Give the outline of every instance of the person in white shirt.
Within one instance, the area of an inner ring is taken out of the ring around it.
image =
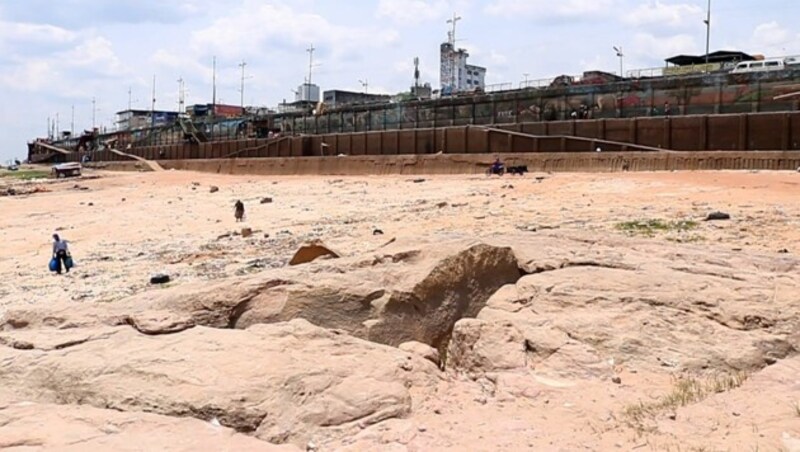
[[[66,270],[69,274],[70,268],[67,264],[67,260],[69,256],[68,246],[66,240],[61,239],[58,234],[54,234],[53,237],[54,241],[53,246],[53,258],[55,258],[57,262],[57,273],[60,274],[62,273],[62,268]]]

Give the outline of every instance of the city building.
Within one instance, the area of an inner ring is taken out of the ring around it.
[[[187,108],[187,112],[190,116],[195,118],[202,117],[231,118],[240,117],[244,114],[245,110],[240,106],[217,104],[197,104]]]
[[[391,96],[385,95],[362,93],[364,92],[355,92],[340,90],[330,90],[324,92],[323,96],[325,105],[328,107],[333,108],[348,105],[384,103],[390,102]]]
[[[116,113],[117,119],[116,124],[119,131],[137,130],[147,128],[153,126],[157,127],[167,125],[176,121],[179,113],[171,111],[162,111],[140,110],[131,109]]]
[[[469,53],[464,49],[458,49],[456,46],[456,23],[462,18],[455,16],[447,22],[452,24],[452,31],[448,32],[448,41],[442,44],[440,48],[440,74],[441,94],[445,96],[465,92],[472,92],[485,89],[485,78],[487,69],[483,67],[468,64]]]
[[[304,83],[298,87],[298,89],[295,93],[295,102],[305,102],[318,103],[320,100],[320,88],[317,84]]]

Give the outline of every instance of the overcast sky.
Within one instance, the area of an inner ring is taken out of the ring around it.
[[[308,45],[317,47],[314,81],[326,89],[362,90],[359,80],[368,80],[370,92],[398,93],[412,85],[413,57],[421,57],[423,79],[438,87],[438,45],[447,38],[447,19],[455,12],[464,19],[458,24],[459,45],[471,50],[471,63],[488,67],[487,83],[520,83],[527,72],[532,80],[596,69],[618,72],[619,62],[611,46],[622,46],[627,69],[664,66],[663,59],[679,53],[704,53],[706,0],[182,0],[0,0],[0,92],[3,101],[0,113],[0,160],[26,156],[26,140],[46,134],[47,118],[58,115],[61,130],[70,130],[73,105],[76,132],[92,126],[92,97],[96,98],[96,124],[111,126],[116,112],[127,108],[131,88],[133,108],[150,109],[152,78],[156,75],[156,109],[177,109],[179,77],[186,81],[189,104],[211,102],[212,57],[218,57],[218,101],[239,105],[240,62],[247,61],[246,104],[272,106],[294,97],[293,91],[308,74]],[[711,50],[740,50],[772,56],[800,53],[799,0],[714,0]]]

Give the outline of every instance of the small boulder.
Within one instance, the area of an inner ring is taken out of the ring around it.
[[[211,186],[210,189],[210,193],[216,193],[220,191],[219,187],[215,186]]]
[[[250,228],[243,228],[241,231],[241,235],[243,238],[247,238],[252,236],[253,234],[253,230]]]
[[[264,197],[266,198],[261,198],[263,199],[259,202],[262,204],[269,204],[273,203],[273,198],[269,197]]]
[[[160,274],[155,274],[150,277],[150,284],[157,285],[166,284],[170,282],[171,280],[170,276],[168,274],[158,273]]]
[[[333,251],[322,242],[318,240],[315,240],[301,247],[295,254],[290,261],[288,265],[293,266],[312,262],[317,259],[324,256],[335,258],[339,258],[341,255]]]
[[[724,221],[732,219],[730,218],[732,217],[728,214],[723,212],[711,212],[707,217],[705,221]]]

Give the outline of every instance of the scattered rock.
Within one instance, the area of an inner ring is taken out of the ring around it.
[[[301,247],[292,258],[289,263],[290,266],[294,266],[312,262],[317,259],[324,256],[335,258],[339,258],[341,255],[333,251],[325,245],[319,239]]]
[[[253,235],[253,231],[252,229],[248,227],[249,228],[243,228],[241,231],[241,235],[243,238],[247,238],[252,236]]]
[[[422,178],[418,178],[420,179],[414,179],[412,182],[417,184],[426,182],[426,179]]]
[[[384,235],[384,232],[380,229],[374,229],[373,231],[373,235],[376,236],[380,235]]]
[[[611,380],[613,384],[621,385],[622,383],[622,379],[618,376],[613,376]]]
[[[777,252],[780,254],[788,254],[791,252],[787,249],[782,249]]]
[[[170,276],[168,274],[158,273],[160,274],[155,274],[150,277],[150,284],[156,285],[160,285],[169,283],[171,280]]]
[[[399,346],[400,350],[419,356],[439,366],[441,365],[440,353],[434,348],[426,344],[414,341],[404,343]]]
[[[86,205],[89,206],[94,206],[94,203],[92,202],[90,202]]]
[[[723,212],[711,212],[707,217],[705,221],[721,221],[730,220],[731,218],[732,217],[728,214]]]
[[[210,193],[215,193],[220,191],[219,187],[215,186],[211,186],[210,189]]]
[[[436,207],[441,208],[439,209],[447,207],[449,204],[446,202],[441,202],[437,204]]]
[[[262,204],[268,204],[273,203],[273,198],[269,197],[265,197],[259,202]]]

